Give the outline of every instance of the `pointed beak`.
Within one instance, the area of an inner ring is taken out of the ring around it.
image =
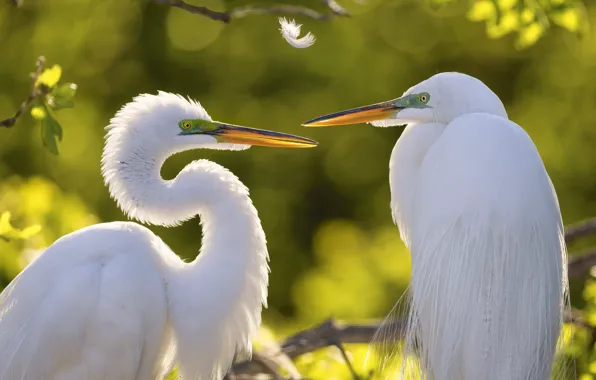
[[[371,105],[350,109],[315,118],[302,124],[303,126],[310,127],[320,127],[346,125],[369,122],[387,119],[404,107],[396,106],[396,101],[392,100]]]
[[[216,137],[220,142],[258,146],[292,148],[311,148],[317,146],[318,142],[310,139],[294,135],[277,132],[222,123],[215,123],[219,128],[207,133]]]

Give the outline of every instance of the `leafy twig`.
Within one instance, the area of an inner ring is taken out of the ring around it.
[[[45,96],[50,90],[50,88],[42,84],[37,84],[37,80],[41,74],[43,66],[45,62],[45,57],[41,56],[37,59],[36,66],[36,73],[31,73],[32,85],[30,92],[27,99],[22,103],[20,107],[16,112],[13,117],[0,121],[0,127],[6,127],[8,128],[13,126],[24,111],[36,100],[40,97]]]
[[[322,13],[306,7],[291,5],[274,5],[269,7],[253,6],[247,6],[235,8],[227,11],[215,11],[203,6],[196,6],[188,3],[183,0],[153,0],[154,2],[179,8],[191,13],[201,15],[219,22],[228,23],[233,19],[238,19],[253,15],[260,15],[265,14],[281,16],[284,15],[300,15],[320,21],[324,21],[336,16],[342,16],[346,17],[350,14],[334,0],[322,0],[329,10],[327,13]]]
[[[31,74],[33,82],[28,98],[21,105],[13,117],[0,122],[0,127],[12,127],[16,122],[19,117],[26,109],[31,108],[31,116],[35,119],[41,122],[41,135],[43,144],[51,153],[59,155],[58,141],[62,141],[63,135],[62,127],[53,115],[53,111],[74,107],[74,98],[77,88],[76,84],[72,83],[67,83],[59,84],[62,72],[60,65],[53,65],[51,68],[42,70],[45,61],[45,57],[39,57],[37,61],[37,67],[36,72]]]

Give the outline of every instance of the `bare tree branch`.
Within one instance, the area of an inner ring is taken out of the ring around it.
[[[575,278],[579,278],[583,277],[591,271],[592,267],[596,266],[596,250],[591,250],[570,260],[568,266],[568,276],[570,279]]]
[[[325,21],[335,16],[339,16],[348,17],[350,14],[334,0],[322,0],[329,10],[327,13],[322,13],[307,7],[291,5],[274,5],[269,7],[259,6],[247,6],[235,8],[224,12],[215,11],[203,6],[196,6],[188,3],[183,0],[152,0],[156,3],[179,8],[191,13],[201,15],[219,22],[228,23],[233,19],[238,19],[253,15],[261,15],[265,14],[274,15],[299,15],[311,18],[320,21]]]
[[[596,250],[592,249],[569,260],[568,267],[568,278],[579,278],[584,276],[589,273],[592,267],[596,266]],[[592,218],[565,228],[565,240],[567,244],[569,244],[583,237],[592,235],[596,235],[596,218]]]
[[[578,239],[589,235],[596,234],[596,218],[593,218],[570,226],[566,228],[565,235],[565,239],[567,244],[571,243]]]
[[[279,366],[275,369],[275,365],[269,365],[263,369],[263,357],[273,361],[276,355],[284,355],[289,358],[294,359],[307,353],[313,352],[319,349],[338,344],[370,344],[381,324],[339,324],[331,319],[312,328],[301,331],[287,338],[278,346],[262,350],[249,361],[243,361],[234,364],[231,371],[226,378],[230,380],[237,380],[254,379],[257,374],[268,374],[279,380]],[[595,338],[596,336],[596,329],[583,319],[581,311],[574,309],[569,309],[564,312],[564,322],[588,329]],[[405,332],[406,319],[394,321],[394,329],[399,332],[395,339],[402,339]],[[276,374],[272,375],[271,370],[276,370]],[[347,365],[351,367],[350,361],[346,361]],[[359,377],[353,371],[353,377]],[[290,378],[296,379],[292,375]]]
[[[36,82],[42,71],[43,66],[45,62],[45,57],[41,56],[37,59],[36,66],[36,73],[31,73],[32,85],[28,98],[24,101],[16,112],[13,117],[0,121],[0,127],[5,127],[9,128],[13,126],[21,115],[31,104],[35,100],[40,96],[45,96],[50,89],[43,85],[39,86],[36,86]]]
[[[253,379],[255,375],[266,373],[271,375],[272,369],[271,365],[264,369],[262,363],[262,357],[273,358],[280,356],[293,360],[302,355],[330,346],[336,346],[341,352],[355,379],[359,377],[354,371],[343,348],[342,344],[370,344],[381,324],[339,324],[330,319],[312,328],[297,333],[284,340],[280,345],[260,351],[256,359],[236,363],[233,367],[228,379],[242,380]],[[582,277],[596,265],[596,250],[591,250],[569,262],[568,273],[570,278]],[[567,243],[592,234],[596,234],[596,217],[566,228],[565,237]],[[583,319],[581,311],[574,309],[565,310],[564,321],[579,327],[588,329],[591,333],[593,342],[596,342],[596,328]],[[405,332],[406,320],[394,320],[392,330],[398,332],[396,339],[402,339]],[[273,377],[278,379],[279,372]],[[277,372],[281,366],[277,365]]]
[[[290,359],[295,359],[300,356],[329,346],[335,346],[339,348],[354,379],[360,378],[354,370],[343,348],[343,344],[369,344],[380,326],[380,324],[340,324],[330,319],[317,326],[297,333],[284,340],[279,346],[275,346],[261,350],[258,354],[259,359],[255,362],[254,357],[249,361],[243,361],[234,364],[230,373],[227,378],[231,380],[233,378],[239,379],[243,375],[254,375],[268,372],[263,370],[260,359],[263,357],[273,358],[277,356],[282,355]],[[405,319],[392,322],[396,324],[396,331],[403,332],[405,327]]]

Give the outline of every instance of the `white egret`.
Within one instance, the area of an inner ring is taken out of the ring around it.
[[[409,296],[410,306],[404,352],[418,354],[422,374],[436,380],[543,380],[549,378],[562,324],[563,309],[568,299],[567,261],[561,216],[555,191],[538,152],[530,137],[522,128],[510,120],[500,99],[480,80],[461,73],[440,73],[410,88],[400,98],[319,117],[307,122],[304,126],[330,126],[367,122],[380,127],[407,125],[393,150],[390,161],[391,209],[402,239],[412,254],[412,273]],[[395,332],[386,327],[379,332],[381,342],[387,342]]]
[[[102,172],[111,195],[128,216],[153,225],[175,226],[199,214],[203,231],[203,242],[199,257],[191,263],[183,263],[163,241],[147,228],[132,222],[103,223],[81,229],[57,240],[9,284],[0,296],[0,380],[137,380],[162,379],[177,363],[182,379],[221,379],[230,366],[235,354],[251,353],[251,342],[261,321],[261,310],[266,304],[268,280],[268,256],[265,235],[247,189],[236,176],[222,166],[206,160],[193,161],[172,180],[164,180],[160,175],[161,164],[174,153],[196,148],[242,150],[254,145],[286,147],[313,147],[315,141],[291,135],[214,122],[199,103],[173,94],[161,92],[156,95],[141,95],[126,105],[110,120],[102,162]]]

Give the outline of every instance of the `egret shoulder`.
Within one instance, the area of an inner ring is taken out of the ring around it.
[[[415,208],[417,223],[439,221],[442,217],[452,222],[461,215],[483,213],[484,215],[497,214],[504,216],[504,220],[512,221],[513,215],[529,218],[545,213],[558,214],[558,207],[553,188],[536,147],[526,132],[515,123],[505,118],[485,113],[476,113],[461,116],[452,121],[428,151],[421,166],[416,186]],[[433,208],[419,200],[434,199]],[[515,211],[525,209],[525,213]],[[509,213],[506,218],[503,213]]]

